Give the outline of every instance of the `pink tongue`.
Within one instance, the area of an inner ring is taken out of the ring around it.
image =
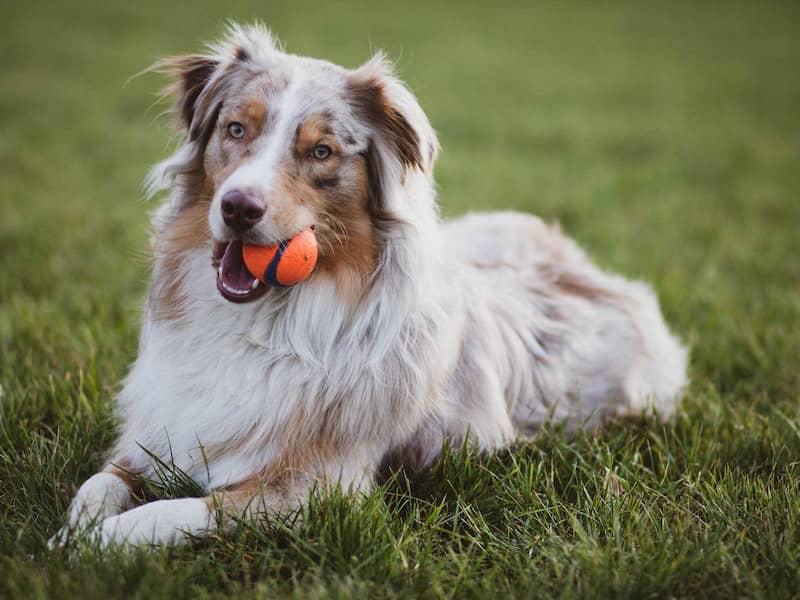
[[[228,291],[239,294],[244,294],[249,293],[252,288],[253,284],[256,280],[247,269],[244,263],[242,253],[243,244],[241,240],[236,240],[229,243],[220,262],[220,278],[225,287]]]

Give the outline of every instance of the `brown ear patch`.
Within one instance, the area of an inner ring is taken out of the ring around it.
[[[400,113],[390,106],[385,106],[385,127],[387,134],[392,140],[396,147],[401,160],[405,166],[410,167],[422,168],[422,158],[420,150],[420,144],[418,135],[405,118]]]
[[[351,101],[355,114],[376,129],[380,138],[387,143],[405,168],[424,168],[419,135],[399,110],[389,101],[381,75],[372,74],[365,77],[361,76],[351,79],[350,84]],[[397,223],[396,217],[387,209],[383,200],[384,168],[376,140],[371,139],[367,148],[362,154],[366,162],[368,178],[368,209],[373,223],[376,229],[383,232],[391,230]]]
[[[166,89],[168,94],[176,96],[178,112],[182,125],[186,128],[190,127],[194,116],[195,106],[198,97],[208,82],[219,63],[210,57],[201,55],[186,55],[164,59],[156,65],[157,70],[162,71],[173,77],[176,81]]]
[[[397,222],[395,216],[387,209],[383,200],[383,188],[382,171],[379,159],[378,152],[374,146],[374,142],[370,141],[369,145],[366,151],[363,155],[366,163],[367,183],[367,204],[371,219],[376,228],[384,233],[390,231]]]
[[[407,167],[423,168],[423,163],[420,145],[420,138],[408,121],[389,101],[384,90],[384,84],[376,77],[371,77],[365,80],[351,81],[351,87],[352,101],[357,115],[364,119],[380,130],[382,135],[389,141],[403,165]]]

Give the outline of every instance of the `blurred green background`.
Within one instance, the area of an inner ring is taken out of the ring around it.
[[[12,590],[52,589],[56,580],[69,590],[68,577],[49,570],[41,542],[59,522],[72,487],[96,467],[108,442],[109,400],[134,353],[147,274],[147,221],[154,204],[144,202],[139,184],[150,165],[167,155],[175,140],[156,95],[164,82],[154,74],[131,78],[161,56],[194,51],[223,32],[226,19],[265,21],[289,50],[356,67],[378,49],[385,49],[416,94],[439,133],[443,150],[436,174],[445,216],[471,210],[518,209],[560,222],[604,267],[653,282],[674,329],[692,345],[692,392],[687,401],[687,439],[707,437],[708,453],[686,468],[706,473],[733,463],[745,474],[730,485],[772,487],[752,473],[788,473],[794,464],[800,388],[800,2],[463,2],[425,1],[395,2],[119,2],[94,0],[78,2],[5,1],[0,22],[0,511],[0,565],[22,573]],[[792,540],[763,541],[754,534],[715,581],[755,592],[770,577],[791,587],[797,556],[763,559],[759,543],[790,547]],[[512,590],[524,574],[512,571],[501,583],[486,579],[487,588]],[[707,434],[711,422],[725,424],[725,435]],[[634,432],[622,452],[643,441]],[[786,505],[774,504],[776,514],[788,515]]]

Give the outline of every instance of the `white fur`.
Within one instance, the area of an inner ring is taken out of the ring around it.
[[[51,546],[60,543],[64,543],[72,535],[104,521],[108,517],[118,514],[128,509],[131,503],[131,492],[129,486],[113,473],[102,472],[94,475],[83,484],[71,504],[68,516],[68,525],[62,528],[50,541]]]
[[[292,138],[292,119],[285,118],[277,121],[275,131],[255,153],[253,157],[229,176],[216,192],[210,210],[210,229],[216,239],[225,239],[229,234],[222,218],[220,208],[222,196],[228,191],[236,189],[245,189],[256,190],[261,194],[270,210],[274,212],[276,207],[295,200],[281,197],[273,187],[288,145]],[[291,222],[277,222],[273,219],[264,219],[260,225],[260,242],[265,245],[278,243],[313,224],[313,215],[302,206],[298,206],[293,212]],[[305,79],[298,77],[293,80],[277,106],[271,106],[270,110],[280,113],[291,114],[291,110],[302,101],[302,92]]]
[[[171,545],[180,542],[185,534],[199,536],[207,533],[215,527],[214,516],[202,498],[185,498],[181,499],[156,501],[133,509],[127,512],[107,518],[101,523],[98,532],[101,546],[124,543],[136,545]]]
[[[117,399],[122,428],[110,460],[124,459],[129,468],[148,476],[156,475],[146,449],[191,475],[210,491],[241,482],[269,467],[285,451],[285,428],[298,414],[326,416],[325,424],[348,444],[326,460],[309,466],[309,481],[339,481],[354,490],[368,487],[381,462],[395,455],[408,467],[422,467],[436,457],[445,438],[459,444],[467,435],[481,448],[492,449],[535,432],[548,417],[575,425],[650,409],[665,417],[671,415],[686,381],[686,351],[666,327],[653,292],[647,286],[602,272],[569,240],[534,217],[513,213],[468,216],[446,224],[440,221],[431,171],[438,147],[435,134],[411,92],[389,73],[380,57],[355,72],[383,78],[388,97],[416,131],[423,150],[423,165],[405,170],[397,159],[388,164],[383,200],[399,224],[383,238],[380,265],[357,307],[339,298],[333,280],[320,272],[293,289],[273,290],[254,304],[231,304],[218,294],[209,261],[211,246],[187,252],[183,258],[184,318],[162,321],[147,311],[138,356]],[[203,499],[159,501],[104,520],[100,529],[103,542],[176,543],[180,529],[202,535],[212,524]],[[333,65],[283,54],[263,30],[236,29],[228,43],[214,48],[229,61],[236,44],[247,47],[254,61],[272,65],[289,64],[301,83],[332,72]],[[265,190],[280,158],[282,138],[280,134],[215,195],[215,202],[231,186],[262,186]],[[174,180],[175,167],[192,154],[188,144],[155,170],[149,182],[153,188],[175,186],[172,195],[156,215],[155,228],[162,231],[187,200]],[[98,475],[86,482],[75,501],[108,515],[94,490]],[[288,120],[291,105],[299,101],[300,82],[284,98],[283,112]],[[212,204],[210,226],[217,238],[226,233]],[[388,141],[378,139],[380,153],[391,155]],[[320,424],[309,417],[309,431]],[[275,130],[288,132],[288,121]]]

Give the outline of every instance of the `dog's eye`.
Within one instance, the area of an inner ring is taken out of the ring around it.
[[[319,160],[323,160],[329,157],[332,151],[330,147],[326,145],[318,145],[314,147],[311,154],[314,158]]]
[[[241,123],[237,122],[233,122],[228,125],[228,132],[231,137],[238,139],[244,137],[245,133],[245,128]]]

